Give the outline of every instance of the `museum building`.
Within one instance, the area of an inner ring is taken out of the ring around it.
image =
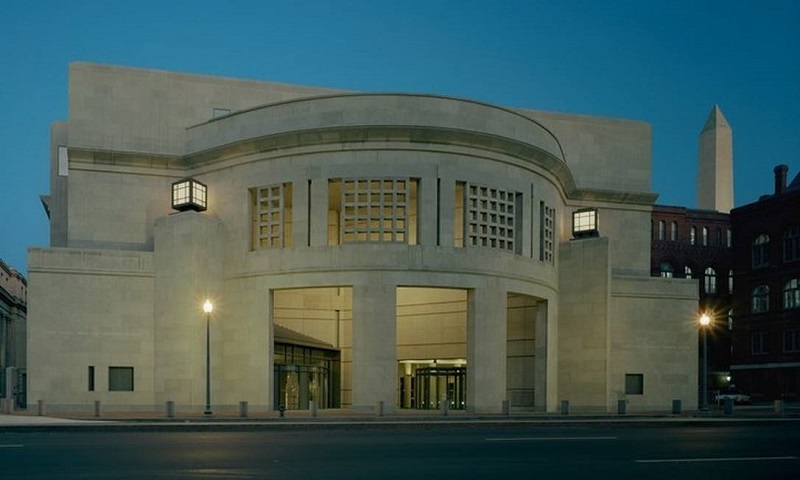
[[[356,410],[453,408],[498,413],[504,408],[556,411],[564,399],[576,410],[614,411],[622,398],[631,410],[668,410],[676,398],[688,406],[697,405],[697,283],[692,279],[651,277],[651,210],[657,195],[651,191],[651,134],[649,124],[633,121],[501,107],[476,101],[423,94],[363,93],[75,62],[69,66],[68,116],[51,128],[50,193],[41,198],[50,220],[50,246],[30,248],[28,272],[28,402],[42,401],[49,411],[87,409],[98,401],[108,410],[159,410],[168,402],[185,411],[201,411],[209,401],[217,412],[248,401],[251,409],[343,408]]]

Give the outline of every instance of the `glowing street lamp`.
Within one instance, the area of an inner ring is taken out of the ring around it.
[[[210,396],[210,319],[213,308],[213,304],[207,298],[203,305],[203,310],[206,315],[206,393],[204,415],[207,416],[211,416],[212,414]]]
[[[700,326],[703,334],[703,358],[702,381],[702,393],[701,410],[705,411],[709,411],[707,387],[707,365],[708,361],[707,358],[708,354],[707,339],[707,334],[711,321],[710,317],[704,312],[699,319]]]

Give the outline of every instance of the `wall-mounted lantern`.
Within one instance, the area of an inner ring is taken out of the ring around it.
[[[573,214],[573,225],[572,232],[574,238],[578,238],[595,237],[599,236],[598,225],[598,212],[596,208],[585,208],[574,211]]]
[[[193,210],[198,212],[207,210],[207,186],[204,184],[192,178],[187,178],[172,184],[172,209],[179,211]]]

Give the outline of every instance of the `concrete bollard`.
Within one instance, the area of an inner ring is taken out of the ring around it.
[[[242,418],[247,418],[248,416],[248,402],[246,401],[240,401],[239,404],[239,417]]]
[[[569,413],[569,401],[567,400],[562,400],[561,403],[561,415],[568,415]]]
[[[170,400],[166,402],[165,406],[166,410],[166,414],[167,418],[174,418],[175,416],[175,408],[174,401]]]
[[[94,417],[100,417],[101,415],[101,403],[99,400],[95,400],[94,403]]]
[[[380,417],[384,416],[384,401],[380,400],[376,402],[376,414],[379,418]]]
[[[502,410],[502,415],[507,416],[511,415],[510,414],[510,404],[509,400],[503,400],[502,403],[501,412]]]
[[[624,415],[626,414],[627,404],[627,400],[618,400],[617,405],[617,413],[620,415]]]
[[[774,403],[774,413],[780,416],[784,416],[784,401],[782,400],[775,400]]]
[[[734,410],[734,402],[732,398],[725,398],[724,401],[724,413],[727,415],[732,415]]]
[[[45,414],[45,408],[44,401],[40,399],[41,400],[37,400],[37,415],[40,416],[44,416]]]
[[[318,407],[317,402],[316,400],[312,400],[310,403],[311,415],[313,417],[317,417],[318,411]]]
[[[672,414],[680,414],[682,409],[682,403],[680,399],[673,399],[672,402]]]

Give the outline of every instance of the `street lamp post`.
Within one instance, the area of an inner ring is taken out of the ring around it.
[[[701,316],[699,321],[703,335],[703,357],[702,380],[702,394],[701,411],[709,411],[707,384],[708,353],[707,340],[707,333],[711,320],[707,314],[703,313]]]
[[[206,387],[205,404],[204,415],[208,417],[212,415],[210,395],[210,319],[213,308],[213,304],[207,299],[203,305],[203,310],[206,314]]]

